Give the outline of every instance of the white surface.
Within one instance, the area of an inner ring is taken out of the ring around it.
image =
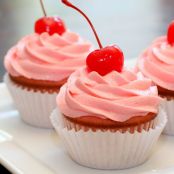
[[[174,137],[165,136],[161,136],[160,140],[154,150],[153,153],[147,162],[140,166],[135,168],[124,170],[113,170],[109,171],[101,170],[90,169],[85,167],[80,166],[71,160],[64,151],[61,144],[59,138],[53,130],[49,130],[39,129],[29,126],[23,123],[20,119],[17,112],[14,107],[10,97],[4,84],[1,84],[0,87],[0,163],[5,166],[14,173],[23,174],[51,174],[55,173],[66,174],[126,174],[163,174],[161,173],[169,174],[174,173],[174,168],[171,167],[174,166]],[[165,169],[162,171],[159,169]]]

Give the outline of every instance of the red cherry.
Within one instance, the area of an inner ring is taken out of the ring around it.
[[[94,51],[89,54],[86,60],[86,63],[87,65],[90,70],[98,72],[101,76],[105,75],[110,72],[114,70],[120,72],[121,72],[123,67],[124,61],[124,56],[122,51],[116,46],[107,46],[107,47],[97,50]]]
[[[62,20],[58,17],[43,17],[39,19],[35,22],[35,32],[39,34],[44,33],[42,32],[46,32],[50,34],[50,35],[54,35],[52,34],[56,33],[60,35],[62,35],[66,30],[66,28],[64,24],[63,20]]]
[[[167,35],[167,39],[169,44],[172,45],[174,44],[174,21],[172,21],[169,25]]]

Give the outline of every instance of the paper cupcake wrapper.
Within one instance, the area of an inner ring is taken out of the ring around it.
[[[168,121],[164,129],[163,133],[169,135],[174,135],[174,100],[170,100],[164,99],[164,100],[161,105],[162,105],[162,106],[165,111],[166,112]]]
[[[33,90],[29,90],[20,86],[18,86],[10,80],[9,76],[6,74],[4,78],[4,80],[8,88],[15,103],[15,106],[19,112],[21,117],[24,122],[29,124],[33,126],[45,128],[53,128],[53,127],[50,121],[49,117],[52,111],[56,106],[56,97],[57,93],[54,93],[50,94],[46,92],[44,93],[37,91],[37,92]]]
[[[57,132],[61,138],[67,150],[69,155],[73,160],[81,165],[86,166],[91,168],[102,169],[123,169],[133,167],[141,164],[146,161],[151,153],[152,148],[153,148],[157,141],[167,121],[166,113],[161,109],[157,117],[156,124],[154,129],[149,129],[149,132],[144,130],[140,133],[136,131],[132,134],[128,132],[125,133],[117,132],[114,133],[109,131],[104,132],[98,131],[94,132],[90,130],[91,131],[84,132],[83,130],[77,131],[73,129],[69,130],[65,127],[64,122],[60,113],[56,110],[53,111],[50,118],[53,125]]]

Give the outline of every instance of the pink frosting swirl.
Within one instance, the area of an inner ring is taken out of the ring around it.
[[[85,65],[85,61],[86,57],[92,49],[92,45],[89,42],[82,40],[80,36],[76,34],[69,31],[67,31],[62,35],[55,34],[51,36],[47,33],[42,33],[44,34],[39,35],[35,33],[27,36],[21,39],[15,46],[10,49],[5,57],[5,61],[4,63],[7,70],[10,75],[14,76],[23,76],[30,79],[41,80],[55,81],[59,81],[65,79],[74,71],[78,68]]]
[[[168,44],[166,36],[164,36],[156,39],[149,48],[147,48],[139,58],[138,61],[137,66],[140,71],[146,76],[150,78],[156,84],[166,89],[174,91],[174,46],[172,46],[169,44]]]
[[[123,122],[134,116],[145,116],[148,112],[157,113],[158,111],[158,106],[161,100],[158,96],[157,87],[152,85],[152,81],[143,77],[143,75],[139,72],[137,74],[125,68],[121,73],[114,71],[104,76],[99,75],[96,71],[89,72],[86,67],[83,67],[73,73],[70,77],[65,85],[63,85],[57,97],[57,103],[58,107],[63,114],[70,117],[93,116],[97,116],[103,118],[108,118],[112,120]]]

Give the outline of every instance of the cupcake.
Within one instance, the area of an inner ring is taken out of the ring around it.
[[[146,161],[151,153],[151,151],[166,123],[166,117],[164,112],[158,107],[161,100],[157,92],[157,87],[152,85],[151,80],[144,78],[141,73],[135,73],[125,68],[121,72],[113,71],[103,76],[101,76],[98,72],[90,71],[87,67],[83,67],[72,74],[65,85],[61,87],[60,91],[57,97],[57,107],[59,108],[60,114],[56,109],[51,116],[52,123],[62,140],[71,158],[78,163],[84,166],[100,169],[123,169],[136,166]]]
[[[29,35],[28,35],[23,38],[14,46],[7,52],[4,63],[6,68],[7,72],[4,79],[11,94],[15,102],[15,105],[18,110],[23,121],[31,125],[46,128],[52,128],[49,118],[50,113],[56,105],[55,100],[56,96],[59,91],[60,87],[64,84],[71,73],[77,69],[85,65],[85,59],[89,52],[92,48],[92,45],[87,41],[83,39],[77,34],[65,28],[64,24],[59,18],[55,17],[45,17],[38,20],[35,27],[37,32]],[[61,32],[54,30],[56,29],[51,27],[50,21],[47,25],[48,20],[54,20],[51,22],[58,22]],[[43,24],[44,19],[45,21],[46,28],[44,31]],[[63,25],[63,29],[61,25]],[[49,29],[50,24],[50,31]]]
[[[62,86],[57,97],[57,108],[51,115],[51,122],[61,138],[69,155],[73,160],[81,165],[98,169],[123,169],[133,167],[141,164],[147,160],[165,125],[167,120],[164,112],[159,106],[161,99],[158,95],[157,87],[153,85],[151,80],[143,77],[142,73],[136,73],[126,68],[123,68],[124,60],[123,52],[116,46],[108,46],[103,48],[92,24],[89,22],[96,36],[100,49],[91,52],[87,57],[86,62],[86,66],[75,71],[69,78],[66,84]],[[89,20],[86,15],[81,12],[77,7],[65,0],[64,3],[80,12]]]
[[[149,78],[157,85],[158,89],[159,96],[163,98],[164,99],[162,103],[162,105],[167,113],[168,118],[168,122],[164,130],[164,133],[170,135],[174,135],[174,115],[173,117],[174,107],[174,22],[172,22],[169,26],[168,32],[167,36],[164,36],[160,37],[153,41],[151,45],[140,55],[138,60],[137,62],[137,66],[138,70],[142,72],[145,76]]]

